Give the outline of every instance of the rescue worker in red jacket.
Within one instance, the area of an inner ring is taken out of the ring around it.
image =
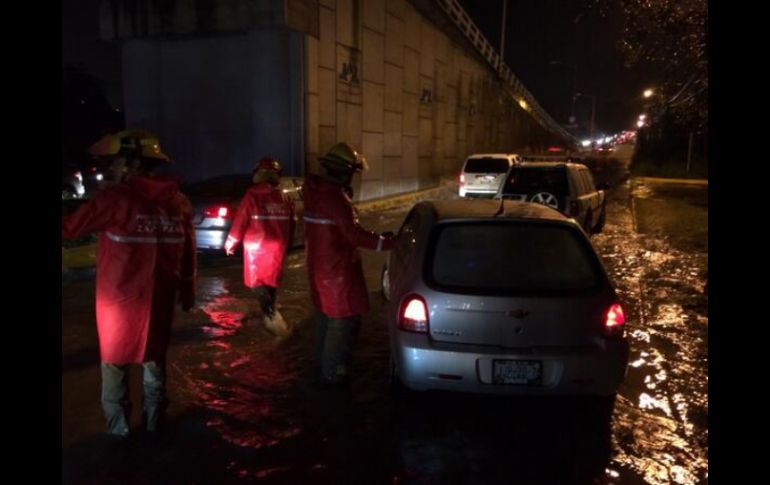
[[[291,244],[295,220],[294,205],[280,187],[281,165],[277,160],[266,157],[258,161],[253,173],[253,184],[242,198],[225,244],[225,250],[228,255],[232,255],[239,244],[243,242],[243,272],[244,284],[255,292],[261,308],[266,327],[272,332],[282,337],[289,333],[289,328],[280,313],[275,308],[276,289],[278,286],[285,254]]]
[[[96,312],[101,361],[102,385],[101,399],[109,434],[124,437],[129,434],[130,404],[128,396],[128,378],[129,364],[143,364],[144,422],[149,433],[159,431],[167,403],[165,387],[166,379],[165,363],[175,303],[179,300],[184,311],[192,309],[195,297],[196,247],[189,200],[179,192],[176,180],[154,175],[154,169],[171,161],[160,149],[157,137],[144,131],[127,130],[101,138],[89,150],[93,156],[106,158],[110,163],[110,171],[115,183],[105,188],[71,214],[62,218],[62,239],[72,239],[98,231],[96,303]]]
[[[377,251],[389,250],[392,245],[392,234],[378,235],[359,226],[357,214],[350,197],[352,193],[351,181],[354,174],[366,169],[366,161],[348,143],[338,143],[325,155],[319,158],[323,171],[321,175],[308,175],[303,186],[304,214],[306,237],[306,254],[312,299],[316,308],[317,330],[317,355],[323,381],[329,384],[339,384],[348,382],[353,344],[361,322],[361,315],[369,310],[368,294],[362,268],[359,247]]]

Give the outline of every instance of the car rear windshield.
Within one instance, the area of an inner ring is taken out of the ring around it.
[[[426,275],[429,285],[451,292],[479,294],[504,294],[538,292],[564,292],[586,290],[597,287],[602,280],[600,264],[591,246],[572,229],[568,227],[545,224],[513,222],[497,222],[493,223],[447,223],[437,227],[433,235],[430,254],[426,260]]]
[[[559,167],[513,167],[505,181],[502,190],[503,194],[532,194],[540,192],[548,192],[558,196],[562,196],[568,194],[568,185],[565,168],[561,166]]]
[[[509,163],[507,159],[503,158],[473,158],[467,160],[464,170],[467,173],[505,173],[509,167]]]

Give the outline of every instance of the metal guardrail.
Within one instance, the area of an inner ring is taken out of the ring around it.
[[[523,100],[527,107],[523,108],[530,113],[541,126],[565,138],[576,145],[579,141],[551,117],[539,104],[533,96],[513,73],[500,56],[474,23],[459,3],[455,0],[434,0],[438,4],[488,63],[508,88],[511,95],[520,105]]]

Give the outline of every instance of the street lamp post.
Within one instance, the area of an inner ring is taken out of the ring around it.
[[[655,100],[653,97],[657,94],[653,88],[647,88],[642,93],[644,114],[640,115],[637,124],[640,130],[644,129],[643,134],[639,139],[640,145],[640,151],[645,152],[654,151],[654,144],[660,140],[659,126],[660,110],[655,108]]]

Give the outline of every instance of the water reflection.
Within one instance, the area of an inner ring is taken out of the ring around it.
[[[691,252],[686,253],[674,248],[663,238],[636,234],[632,214],[623,206],[617,203],[612,209],[619,224],[593,240],[600,251],[622,297],[631,299],[629,311],[634,317],[628,328],[632,351],[627,378],[622,388],[614,419],[612,465],[607,469],[617,470],[621,479],[630,474],[642,477],[647,483],[658,484],[672,483],[695,484],[707,477],[708,463],[707,458],[708,412],[707,389],[707,300],[702,294],[708,259],[707,254]],[[634,197],[653,197],[653,191],[648,187],[636,186]]]
[[[197,405],[209,411],[212,416],[205,425],[217,431],[225,442],[242,447],[256,449],[273,446],[300,433],[302,429],[292,423],[296,420],[284,404],[297,373],[274,342],[263,334],[253,298],[232,295],[227,287],[228,282],[220,278],[207,278],[202,281],[206,297],[201,306],[202,314],[206,317],[199,327],[207,339],[201,347],[188,349],[183,356],[186,366],[185,390]],[[262,470],[264,477],[275,472]]]

